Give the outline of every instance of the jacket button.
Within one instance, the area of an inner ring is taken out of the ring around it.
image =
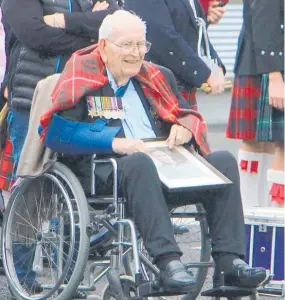
[[[263,49],[261,52],[261,55],[265,55],[265,51]]]
[[[169,52],[170,55],[173,55],[173,52]]]
[[[272,56],[276,55],[275,54],[273,51],[269,54]]]
[[[196,70],[193,72],[195,76],[196,75],[197,75],[198,72]]]
[[[282,56],[283,54],[283,52],[279,52],[279,56]]]
[[[184,61],[183,60],[182,65],[186,65],[186,62]]]

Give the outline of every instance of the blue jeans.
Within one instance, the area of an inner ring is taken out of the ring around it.
[[[15,164],[14,167],[13,174],[13,178],[16,179],[17,166],[18,166],[19,161],[22,149],[24,144],[28,129],[29,119],[29,111],[21,111],[21,112],[11,109],[8,114],[8,129],[13,149],[13,156]]]

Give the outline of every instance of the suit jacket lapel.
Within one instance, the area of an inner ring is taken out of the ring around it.
[[[193,10],[190,4],[189,0],[180,0],[186,7],[189,13],[190,18],[194,26],[194,29],[195,27],[197,31],[198,30],[197,25],[194,14]],[[197,12],[198,13],[197,5],[196,7],[195,5]]]

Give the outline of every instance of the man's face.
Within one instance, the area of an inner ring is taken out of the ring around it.
[[[103,41],[104,43],[103,48],[101,44],[101,55],[106,65],[114,77],[118,85],[124,84],[132,77],[138,74],[142,65],[146,51],[145,42],[146,44],[145,34],[144,30],[140,25],[136,25],[128,28],[115,29],[112,34],[109,38]]]

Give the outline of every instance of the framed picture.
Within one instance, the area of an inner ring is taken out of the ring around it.
[[[231,181],[193,150],[187,149],[183,146],[176,146],[171,151],[168,147],[166,141],[156,141],[145,140],[146,144],[150,152],[150,156],[156,165],[160,179],[165,187],[170,191],[175,191],[179,190],[182,191],[190,189],[194,189],[217,188],[232,183]]]

